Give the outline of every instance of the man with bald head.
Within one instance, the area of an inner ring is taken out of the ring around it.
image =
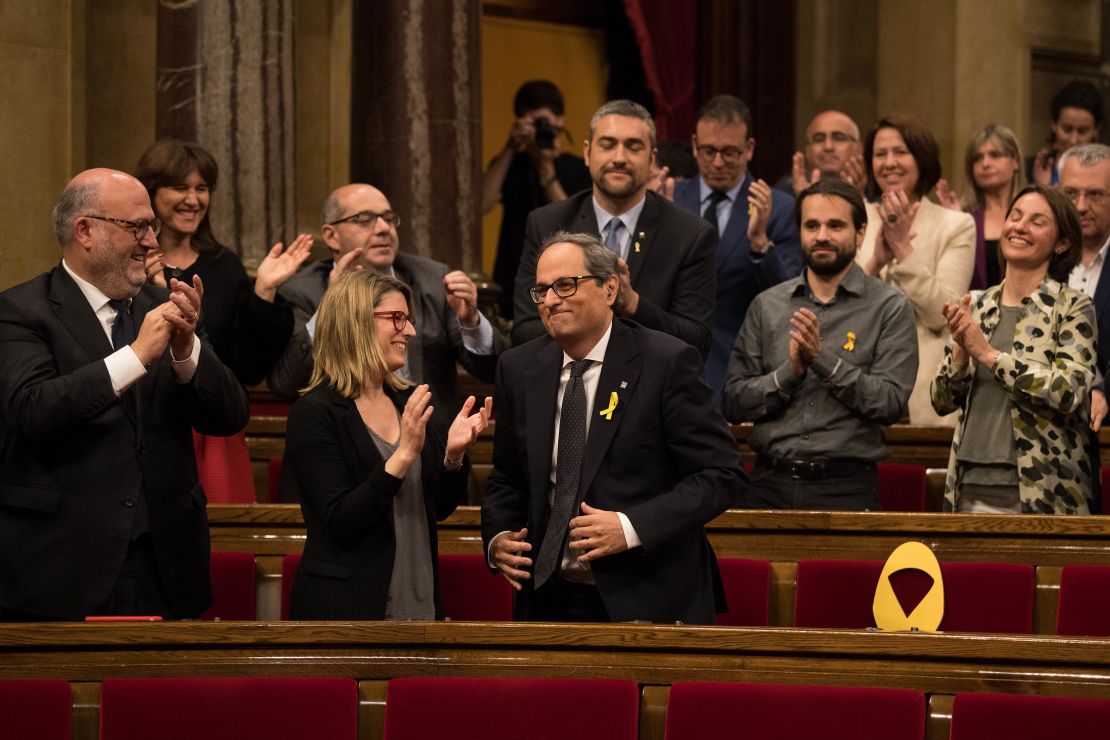
[[[211,435],[231,435],[244,428],[249,416],[245,393],[231,372],[216,357],[197,324],[204,287],[198,277],[192,286],[173,280],[169,291],[146,282],[144,263],[160,229],[145,188],[129,174],[96,168],[77,175],[63,191],[53,213],[54,229],[62,250],[62,262],[51,271],[0,294],[0,620],[78,619],[91,615],[136,615],[196,619],[210,604],[208,521],[193,454],[192,429]]]
[[[371,185],[358,183],[344,186],[333,192],[324,203],[322,237],[332,254],[332,259],[311,263],[280,287],[279,294],[293,307],[295,324],[293,338],[269,376],[269,388],[288,399],[295,399],[308,382],[313,367],[312,350],[316,311],[328,287],[348,270],[371,270],[399,278],[413,289],[412,313],[417,334],[410,342],[403,375],[418,383],[428,383],[433,394],[436,420],[447,428],[461,402],[458,398],[456,361],[482,381],[492,382],[497,355],[505,346],[504,339],[478,310],[476,285],[461,271],[452,271],[444,264],[400,250],[397,229],[401,217],[394,212],[385,194]]]
[[[842,179],[862,193],[866,180],[859,129],[856,123],[847,115],[837,110],[826,110],[817,114],[807,127],[805,152],[794,152],[791,175],[782,178],[776,187],[795,196],[817,180],[829,177]]]

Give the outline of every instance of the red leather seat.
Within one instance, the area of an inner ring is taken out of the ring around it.
[[[101,740],[195,740],[238,740],[242,738],[266,738],[270,740],[355,740],[357,735],[358,686],[353,679],[335,678],[175,678],[171,679],[109,679],[103,681],[101,689]]]
[[[194,430],[193,439],[199,480],[210,504],[247,504],[256,503],[257,499],[249,456],[243,432],[227,437],[218,437],[199,434]]]
[[[945,613],[939,629],[950,631],[993,632],[1027,634],[1032,632],[1034,585],[1034,567],[1020,564],[951,562],[940,564],[945,590]],[[883,568],[883,561],[831,560],[808,560],[797,562],[794,626],[799,627],[826,628],[866,628],[875,626],[872,612],[875,589]],[[909,605],[902,603],[908,613],[924,593],[930,581],[923,573],[906,572],[894,575],[895,594],[902,594],[906,589],[897,581],[902,574],[911,577],[918,575],[927,582],[924,589],[920,582],[910,583],[908,589],[916,592]]]
[[[487,568],[484,556],[476,554],[439,554],[438,561],[440,590],[445,618],[456,621],[510,621],[512,617],[512,588],[506,579],[498,573],[493,573]]]
[[[924,512],[926,508],[926,470],[924,466],[911,464],[879,463],[877,469],[881,507],[883,511],[898,512]]]
[[[716,625],[749,626],[768,626],[770,580],[770,565],[769,561],[737,558],[719,558],[718,562],[729,611],[716,616]]]
[[[532,740],[564,740],[568,738],[603,738],[607,740],[636,740],[638,736],[639,688],[635,681],[582,679],[424,678],[391,679],[387,689],[384,740],[426,740],[430,738],[450,738],[454,740],[483,740],[501,735]]]
[[[213,595],[213,604],[200,617],[205,620],[252,620],[256,618],[256,566],[253,554],[244,552],[212,552],[210,558],[210,573]]]
[[[1058,603],[1057,634],[1075,636],[1110,636],[1110,566],[1097,566],[1078,565],[1064,567],[1062,571]]]
[[[925,728],[925,700],[923,692],[898,689],[734,683],[708,683],[680,682],[671,686],[666,715],[665,740],[702,740],[708,738],[740,737],[749,740],[923,740]]]
[[[0,736],[6,740],[70,740],[72,728],[72,695],[69,683],[64,680],[0,680]]]
[[[1050,738],[1065,738],[1069,740],[1105,740],[1110,734],[1110,700],[984,693],[956,694],[951,720],[950,740],[1046,740]]]

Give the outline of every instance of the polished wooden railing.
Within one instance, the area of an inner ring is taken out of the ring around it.
[[[900,543],[911,540],[926,543],[942,561],[1026,563],[1035,566],[1036,582],[1034,632],[1051,634],[1055,627],[1061,567],[1073,564],[1110,565],[1110,517],[1012,516],[933,514],[758,511],[730,510],[708,524],[707,533],[718,557],[750,558],[771,561],[770,625],[792,625],[796,563],[805,559],[885,559]],[[294,505],[259,505],[237,506],[210,505],[209,510],[213,549],[255,553],[259,571],[258,612],[261,617],[277,617],[282,555],[302,550],[306,532],[299,508]],[[439,548],[443,553],[481,553],[480,512],[476,507],[461,507],[439,526]]]
[[[117,677],[243,676],[337,676],[360,681],[360,738],[381,738],[386,682],[393,677],[427,676],[617,678],[642,684],[641,738],[662,738],[668,686],[676,681],[735,681],[910,688],[929,694],[928,739],[946,738],[953,694],[976,691],[1110,698],[1110,640],[968,634],[887,633],[843,630],[760,629],[638,625],[567,625],[494,623],[253,623],[81,624],[0,624],[0,678],[61,678],[72,682],[75,694],[74,740],[96,737],[100,680]]]

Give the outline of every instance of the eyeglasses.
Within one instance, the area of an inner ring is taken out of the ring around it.
[[[402,311],[385,311],[377,312],[373,312],[373,317],[383,318],[387,318],[392,320],[395,331],[399,332],[403,332],[407,324],[411,323],[415,331],[415,323],[410,315]]]
[[[1081,196],[1085,197],[1089,204],[1097,206],[1104,202],[1108,195],[1107,191],[1099,189],[1090,190],[1070,188],[1062,188],[1063,193],[1071,202],[1076,203]]]
[[[151,230],[156,239],[161,231],[162,223],[160,219],[125,220],[102,216],[85,214],[84,217],[113,223],[121,227],[130,230],[136,241],[141,242],[149,228]]]
[[[377,213],[369,211],[361,211],[354,214],[328,223],[328,225],[337,225],[342,223],[349,222],[356,224],[361,227],[367,228],[374,224],[379,217],[390,227],[397,227],[401,222],[401,217],[392,211],[386,211],[381,213]]]
[[[546,285],[536,285],[532,287],[528,291],[534,303],[537,304],[542,304],[549,289],[553,290],[558,297],[563,298],[568,298],[574,295],[577,291],[579,281],[586,279],[595,279],[600,281],[603,278],[593,275],[582,275],[584,276],[562,277],[551,283]]]
[[[707,163],[711,163],[719,154],[725,163],[736,164],[740,162],[744,153],[743,149],[735,147],[727,147],[720,149],[710,146],[699,144],[696,148],[696,154],[698,158]]]
[[[821,133],[816,133],[808,140],[812,144],[823,144],[827,139],[831,139],[834,143],[839,144],[855,142],[856,138],[848,134],[841,132],[833,132],[829,134]]]

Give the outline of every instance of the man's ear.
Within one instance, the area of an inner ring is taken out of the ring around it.
[[[583,160],[587,167],[589,167],[590,151],[590,142],[588,139],[583,141]]]
[[[74,220],[73,233],[73,243],[78,244],[86,248],[91,247],[93,240],[91,229],[91,219],[81,216]]]
[[[619,279],[617,275],[612,275],[605,283],[605,290],[607,302],[610,307],[613,307],[617,299],[619,292]]]
[[[330,250],[334,253],[339,251],[340,247],[336,229],[333,225],[326,224],[321,227],[321,237]]]

